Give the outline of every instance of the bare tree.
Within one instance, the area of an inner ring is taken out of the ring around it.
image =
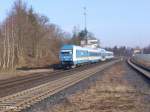
[[[10,11],[6,19],[1,23],[0,28],[0,69],[3,70],[13,70],[17,67],[28,66],[41,66],[54,63],[58,61],[58,58],[59,50],[62,44],[69,41],[65,38],[66,35],[57,25],[53,24],[51,24],[46,16],[40,15],[35,12],[34,11],[32,7],[27,9],[27,5],[20,0],[17,0],[14,4],[12,9]]]

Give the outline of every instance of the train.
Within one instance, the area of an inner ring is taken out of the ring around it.
[[[84,47],[73,45],[63,45],[60,50],[59,57],[61,64],[64,67],[74,67],[82,65],[88,63],[95,63],[101,61],[103,61],[114,58],[114,56],[113,52],[105,50],[106,49],[98,48],[94,48],[96,49],[92,48]]]

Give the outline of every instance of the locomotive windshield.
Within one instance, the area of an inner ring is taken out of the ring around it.
[[[72,50],[62,50],[61,53],[63,55],[71,55],[72,54]]]

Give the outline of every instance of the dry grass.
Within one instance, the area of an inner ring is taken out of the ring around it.
[[[143,94],[139,92],[138,92],[132,87],[124,80],[122,79],[123,75],[125,72],[122,65],[118,64],[110,69],[106,72],[104,74],[101,81],[97,81],[96,84],[96,86],[90,87],[92,88],[86,90],[83,92],[79,92],[65,99],[58,104],[53,107],[52,106],[49,110],[49,112],[149,112],[150,110],[150,104],[149,100],[147,103],[143,98],[146,97],[150,97],[150,93],[149,91],[148,93],[149,95]]]
[[[30,70],[26,71],[21,70],[23,71],[19,70],[21,71],[15,71],[11,72],[13,71],[8,72],[4,72],[2,73],[1,71],[0,76],[0,80],[3,80],[15,77],[19,77],[29,75],[31,75],[35,73],[42,73],[40,72],[44,73],[48,73],[53,72],[53,69],[38,69],[34,70]]]
[[[146,67],[150,68],[150,61],[140,60],[135,60],[137,59],[133,60],[138,64],[142,65]]]

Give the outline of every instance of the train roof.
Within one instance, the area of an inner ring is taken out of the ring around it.
[[[78,49],[85,50],[89,50],[96,51],[101,49],[99,48],[95,49],[91,48],[78,46],[70,44],[65,44],[67,45],[64,45],[60,48],[64,50],[66,49],[66,50],[75,48]]]
[[[60,48],[63,49],[73,49],[74,45],[67,44],[65,45],[64,45]]]
[[[109,51],[106,51],[106,50],[102,48],[98,48],[94,49],[93,48],[83,47],[71,44],[66,44],[62,46],[61,49],[62,50],[67,50],[75,48],[79,50],[86,50],[91,51],[95,52],[93,51],[98,52],[96,51],[101,52],[113,53]]]
[[[67,45],[64,45],[60,48],[63,49],[67,49],[65,50],[70,49],[76,48],[79,49],[87,49],[87,48],[75,45],[69,44],[65,44]]]

